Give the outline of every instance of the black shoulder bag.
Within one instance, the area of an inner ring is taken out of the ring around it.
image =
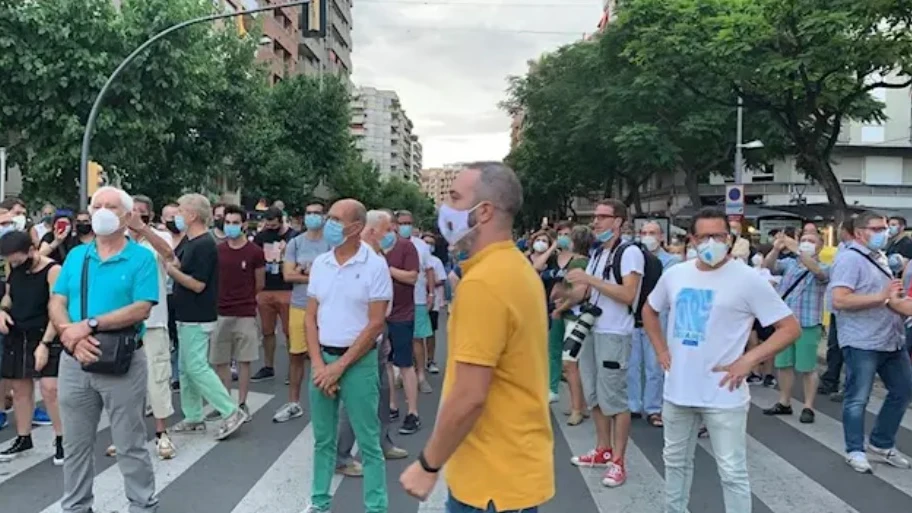
[[[129,371],[133,355],[139,344],[136,326],[113,331],[97,332],[93,336],[99,343],[98,349],[102,352],[94,363],[82,364],[82,369],[86,372],[109,375],[124,375]],[[89,261],[89,248],[87,248],[82,268],[82,272],[80,292],[81,298],[81,315],[83,320],[88,319],[87,308],[88,297]]]

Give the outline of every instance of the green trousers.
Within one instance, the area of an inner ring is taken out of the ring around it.
[[[563,343],[565,328],[565,323],[564,319],[560,319],[556,320],[552,319],[548,337],[549,351],[549,388],[552,393],[558,393],[558,389],[562,372],[562,359]]]
[[[337,429],[339,417],[340,401],[347,411],[361,455],[364,473],[363,482],[363,494],[366,513],[387,513],[388,503],[385,460],[380,443],[380,422],[377,414],[380,378],[378,370],[376,350],[372,350],[345,371],[339,381],[339,391],[334,399],[327,396],[314,386],[312,380],[308,380],[309,399],[312,412],[311,419],[315,439],[312,495],[311,501],[318,511],[329,511],[331,503],[330,486],[336,468],[337,448]],[[336,361],[339,357],[322,352],[322,359],[328,364]]]
[[[225,419],[236,411],[237,406],[208,361],[210,336],[215,323],[178,323],[179,378],[181,390],[181,408],[187,422],[200,422],[204,421],[203,408],[203,400],[209,403]]]

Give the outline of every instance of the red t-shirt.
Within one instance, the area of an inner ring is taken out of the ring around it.
[[[391,311],[387,319],[394,322],[402,322],[413,321],[415,313],[414,290],[414,284],[408,284],[400,282],[393,278],[393,298]],[[416,247],[407,239],[397,236],[397,241],[393,248],[385,255],[388,265],[404,271],[419,271],[419,257]]]
[[[265,259],[263,250],[255,244],[248,242],[240,248],[231,248],[226,241],[218,244],[219,283],[218,288],[218,315],[233,317],[256,317],[256,285],[255,270],[265,268]]]

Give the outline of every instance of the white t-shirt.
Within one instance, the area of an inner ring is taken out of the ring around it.
[[[606,333],[624,335],[632,334],[635,322],[629,305],[623,304],[599,292],[593,288],[590,297],[590,301],[594,302],[602,311],[593,328],[593,332],[602,334]],[[644,273],[645,259],[641,250],[633,246],[628,246],[621,258],[620,267],[622,279],[632,273],[636,273],[642,277]],[[591,258],[586,272],[603,280],[605,265],[610,266],[606,277],[609,283],[616,284],[610,265],[614,258],[612,253],[604,249],[599,256]]]
[[[412,236],[410,239],[416,249],[419,256],[419,271],[417,280],[414,289],[414,302],[418,305],[427,305],[427,281],[426,270],[432,267],[431,259],[432,254],[429,246],[420,238]]]
[[[435,300],[431,310],[435,311],[439,311],[445,306],[445,293],[443,284],[447,278],[446,277],[446,272],[441,260],[432,254],[430,258],[431,266],[434,270],[435,276],[437,283],[435,287]]]
[[[715,367],[733,363],[743,355],[752,325],[755,318],[765,327],[793,314],[772,286],[757,271],[734,259],[715,270],[703,272],[697,268],[696,261],[688,261],[665,270],[648,300],[651,307],[658,312],[669,311],[666,336],[671,358],[671,369],[665,374],[664,399],[676,405],[689,407],[732,408],[742,407],[749,403],[750,397],[746,382],[734,391],[718,385],[725,373],[711,371]]]
[[[168,307],[167,300],[168,292],[166,284],[168,278],[163,260],[148,241],[145,239],[138,243],[152,252],[155,258],[158,269],[159,295],[159,300],[157,304],[152,307],[149,317],[145,322],[146,327],[151,328],[168,328]],[[150,228],[153,232],[173,247],[173,240],[170,232]]]

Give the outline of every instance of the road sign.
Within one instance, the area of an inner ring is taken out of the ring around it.
[[[726,215],[744,215],[744,189],[743,185],[728,185],[726,188],[725,207]]]

